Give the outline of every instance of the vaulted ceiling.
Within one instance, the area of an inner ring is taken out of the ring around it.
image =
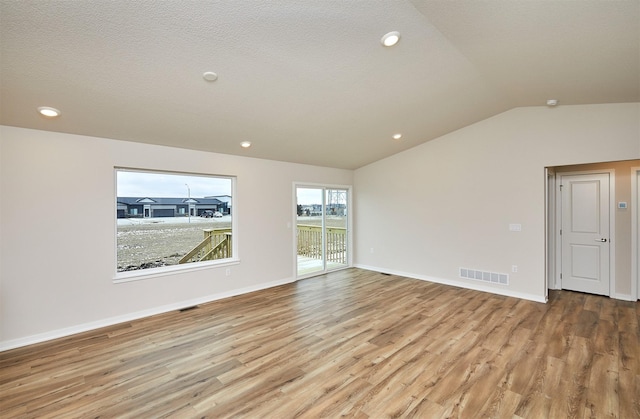
[[[0,0],[0,124],[340,168],[354,169],[518,106],[544,106],[547,99],[557,99],[560,105],[640,101],[640,0],[531,1],[325,0],[132,1],[128,0],[34,1]],[[400,31],[402,40],[394,47],[382,47],[381,37],[389,31]],[[62,111],[59,117],[47,120],[35,111],[40,106],[52,106]],[[202,78],[207,70],[219,76],[213,83]],[[240,148],[241,141],[252,141],[249,149]],[[391,137],[401,132],[400,141]]]

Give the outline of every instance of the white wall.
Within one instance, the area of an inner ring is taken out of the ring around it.
[[[640,154],[640,104],[618,104],[517,108],[467,127],[388,158],[356,170],[354,175],[355,265],[409,276],[542,301],[545,295],[545,184],[544,167],[639,158]],[[458,267],[463,267],[510,274],[510,286],[504,286],[458,278]],[[510,232],[508,226],[512,223],[521,223],[522,232]],[[512,265],[518,265],[518,273],[511,273]]]
[[[294,225],[292,187],[294,181],[340,185],[352,185],[353,171],[317,167],[57,133],[0,126],[0,349],[18,346],[157,312],[294,280],[293,234],[287,223]],[[238,218],[238,238],[240,263],[231,267],[232,275],[226,278],[222,267],[116,284],[112,281],[115,271],[114,166],[228,175],[237,175],[237,191],[234,204],[234,216]]]
[[[640,103],[514,109],[355,171],[340,170],[56,133],[0,126],[0,350],[211,299],[294,280],[292,231],[286,225],[293,222],[292,182],[354,185],[355,265],[535,300],[544,299],[544,167],[640,158]],[[114,166],[232,175],[238,178],[234,213],[239,219],[240,264],[232,266],[232,276],[226,277],[222,267],[114,285],[112,280],[115,267]],[[458,266],[509,273],[512,282],[508,287],[458,279]],[[522,232],[508,232],[509,223],[522,223]],[[511,265],[518,265],[518,273],[511,273]]]

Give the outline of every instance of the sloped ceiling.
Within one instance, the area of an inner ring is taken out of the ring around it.
[[[128,0],[38,1],[0,1],[0,124],[333,167],[355,169],[514,107],[543,106],[548,98],[559,99],[560,105],[640,101],[640,0],[620,1],[512,1],[338,0],[132,1]],[[379,41],[385,33],[396,30],[403,35],[397,46],[385,49]],[[57,119],[45,119],[36,112],[38,106],[52,106],[63,111]],[[201,76],[206,70],[218,73],[218,81],[208,82]],[[247,150],[239,146],[246,139],[254,144]],[[394,133],[403,133],[402,140],[392,140]]]

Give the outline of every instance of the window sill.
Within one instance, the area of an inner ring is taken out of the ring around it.
[[[209,269],[213,269],[240,264],[240,260],[232,258],[221,261],[201,262],[188,264],[146,269],[133,271],[117,272],[113,278],[113,282],[117,284],[140,280],[185,273]]]

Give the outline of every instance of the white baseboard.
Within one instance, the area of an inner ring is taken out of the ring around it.
[[[279,280],[224,292],[185,301],[182,301],[162,306],[96,321],[72,326],[47,332],[16,339],[0,342],[0,352],[47,341],[64,337],[121,323],[135,320],[155,315],[178,310],[189,307],[239,295],[287,284],[295,281],[294,277],[286,279]]]
[[[540,296],[532,294],[518,292],[506,289],[484,286],[480,283],[477,284],[453,280],[439,278],[399,271],[358,264],[353,267],[380,272],[388,273],[409,278],[431,282],[484,292],[538,302],[543,303],[547,302],[544,295]]]

